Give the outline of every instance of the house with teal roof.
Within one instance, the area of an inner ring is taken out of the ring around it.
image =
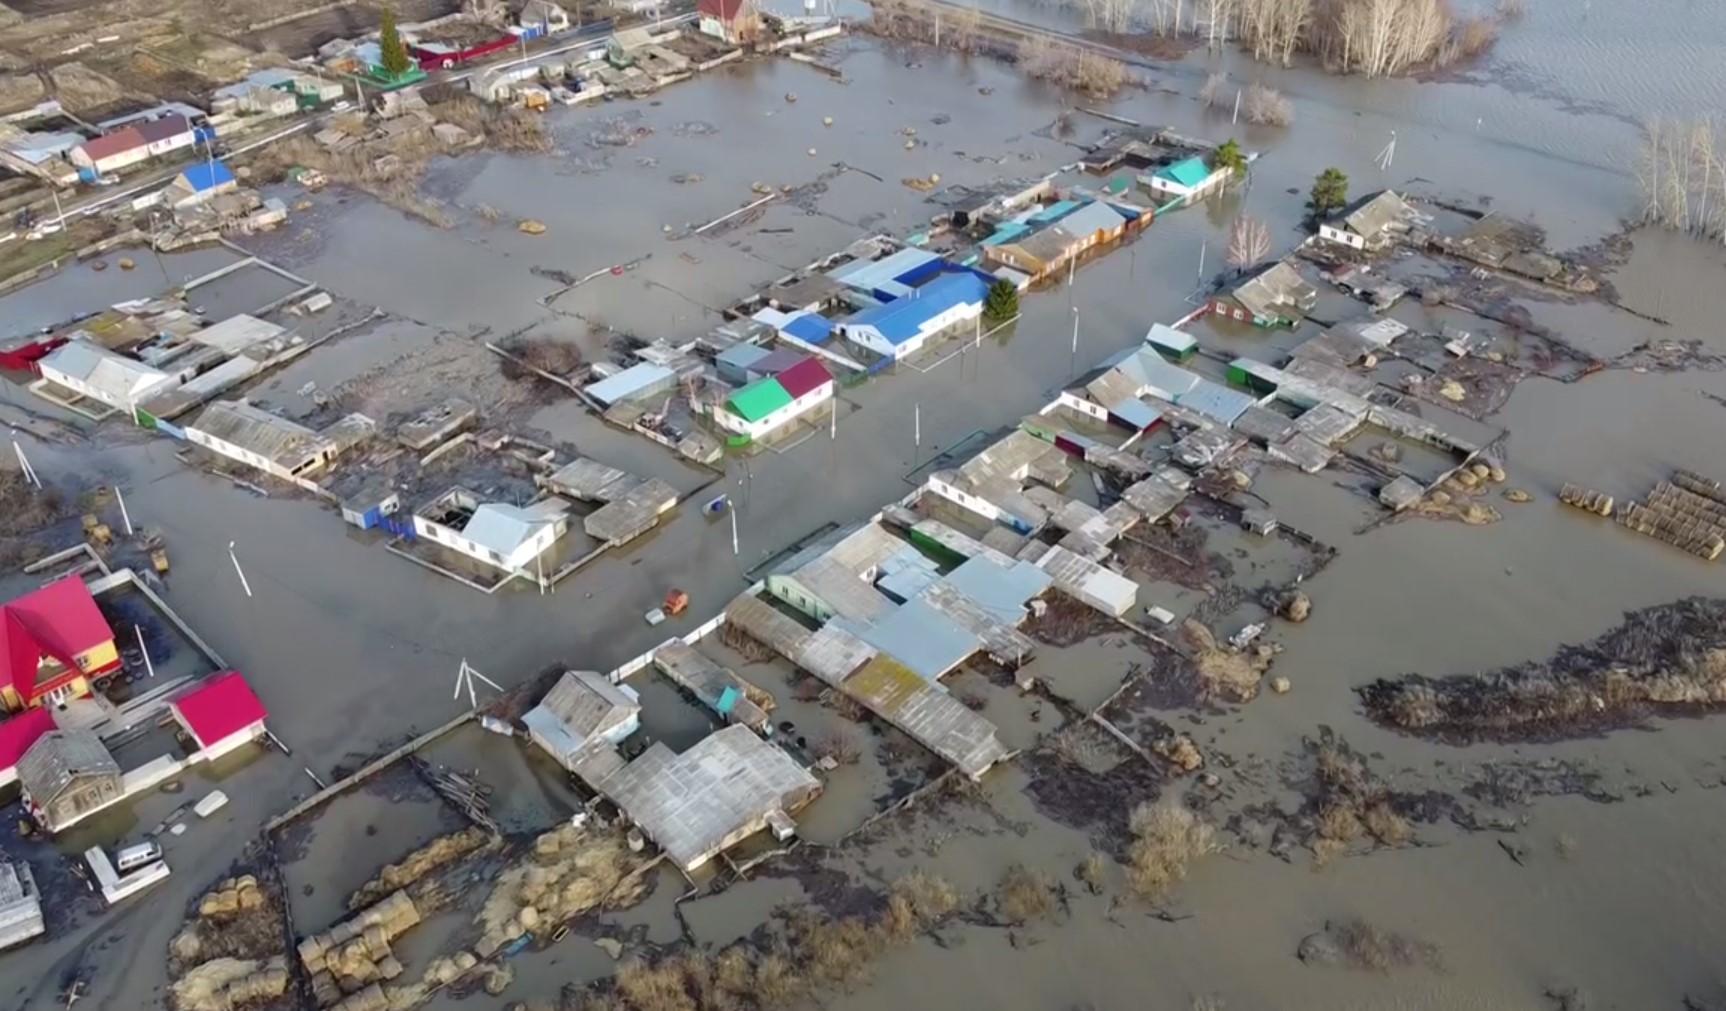
[[[1162,167],[1140,177],[1140,182],[1157,195],[1168,199],[1189,202],[1203,197],[1226,183],[1231,173],[1227,168],[1212,169],[1202,156],[1193,156]]]

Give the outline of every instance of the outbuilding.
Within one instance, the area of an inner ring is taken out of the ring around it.
[[[170,712],[196,750],[196,759],[212,760],[245,745],[262,739],[266,734],[266,709],[240,673],[232,670],[214,675],[170,703]]]
[[[88,181],[93,181],[96,176],[118,170],[143,161],[149,157],[149,142],[136,126],[127,126],[83,143],[71,149],[70,159]]]
[[[41,736],[24,754],[18,765],[18,774],[25,811],[51,834],[119,800],[123,795],[122,773],[117,763],[94,732],[87,730],[55,730]]]
[[[186,167],[166,188],[166,202],[173,207],[184,207],[200,204],[219,195],[238,189],[238,181],[227,165],[220,161],[209,160]]]

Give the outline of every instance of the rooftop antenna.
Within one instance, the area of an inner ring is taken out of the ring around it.
[[[1396,133],[1393,129],[1388,143],[1374,159],[1382,171],[1388,171],[1394,157],[1396,145]]]

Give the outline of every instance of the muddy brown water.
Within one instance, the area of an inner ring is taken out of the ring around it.
[[[1214,715],[1164,714],[1211,757],[1226,814],[1253,804],[1300,806],[1278,772],[1321,725],[1333,727],[1399,789],[1460,790],[1497,767],[1555,759],[1598,771],[1617,804],[1555,796],[1514,808],[1521,867],[1506,857],[1494,835],[1423,824],[1418,847],[1342,858],[1315,872],[1300,852],[1286,864],[1245,842],[1197,866],[1170,904],[1189,919],[1162,923],[1137,904],[1075,893],[1065,917],[1021,931],[958,926],[884,959],[869,985],[829,998],[832,1007],[1185,1008],[1196,994],[1216,994],[1231,1008],[1541,1008],[1547,986],[1578,985],[1601,1007],[1674,1008],[1685,993],[1713,998],[1722,944],[1718,722],[1700,718],[1555,745],[1447,747],[1392,734],[1361,719],[1352,687],[1375,676],[1488,670],[1593,637],[1630,608],[1719,591],[1721,570],[1554,504],[1566,480],[1634,496],[1676,466],[1726,475],[1721,373],[1640,374],[1626,369],[1574,384],[1527,380],[1488,422],[1510,429],[1506,466],[1537,498],[1488,528],[1414,520],[1355,533],[1377,510],[1333,476],[1267,471],[1254,487],[1286,521],[1340,548],[1336,561],[1307,583],[1314,617],[1275,631],[1294,690]],[[486,598],[410,566],[306,501],[256,497],[179,465],[167,441],[101,437],[85,446],[26,445],[44,476],[99,473],[124,481],[133,515],[165,531],[174,560],[169,601],[257,684],[293,757],[259,752],[220,772],[231,806],[173,841],[174,877],[151,894],[0,959],[0,990],[14,1007],[52,1007],[65,973],[88,973],[90,1007],[131,1008],[159,1002],[162,954],[181,907],[225,872],[265,817],[313,789],[309,776],[448,718],[450,681],[463,657],[507,685],[554,661],[603,670],[665,637],[639,617],[675,583],[695,600],[676,632],[713,613],[743,585],[742,569],[828,522],[856,520],[909,488],[900,475],[974,432],[1009,424],[1080,368],[1191,308],[1201,244],[1217,265],[1228,216],[1195,211],[1167,216],[1133,247],[1080,270],[1074,287],[1033,294],[1011,339],[924,376],[906,370],[855,391],[838,438],[759,458],[723,479],[739,505],[740,556],[721,530],[685,507],[646,547],[603,559],[550,596],[508,591]],[[551,114],[562,152],[541,158],[476,155],[439,166],[427,186],[456,209],[498,208],[496,226],[471,212],[445,232],[337,192],[254,248],[350,298],[423,325],[377,332],[404,346],[429,334],[608,325],[646,336],[696,334],[730,299],[873,228],[908,231],[935,212],[897,179],[930,172],[964,183],[1051,171],[1076,149],[1040,133],[1070,101],[985,62],[852,40],[840,46],[848,85],[782,61],[725,70],[637,103]],[[1722,31],[1715,8],[1666,1],[1637,8],[1542,0],[1482,67],[1442,82],[1340,82],[1301,68],[1264,73],[1297,101],[1294,129],[1239,131],[1264,157],[1237,205],[1269,219],[1280,245],[1294,240],[1301,192],[1320,168],[1468,196],[1543,224],[1559,247],[1595,242],[1632,208],[1629,118],[1717,106]],[[993,772],[977,795],[919,809],[826,859],[866,882],[926,868],[979,895],[1014,861],[1062,880],[1096,843],[1036,806],[1020,765]],[[1626,303],[1673,320],[1665,329],[1597,305],[1531,305],[1536,318],[1600,355],[1663,333],[1721,352],[1718,247],[1638,233],[1635,255],[1612,277]],[[373,797],[376,809],[332,814],[305,874],[325,903],[436,828]],[[1358,915],[1438,945],[1445,968],[1378,974],[1302,966],[1293,950],[1327,919]],[[26,330],[160,287],[145,261],[134,272],[70,270],[0,301],[9,330]],[[688,911],[699,942],[720,945],[803,892],[770,870]],[[1202,55],[1166,68],[1158,89],[1118,98],[1114,112],[1207,136],[1229,131],[1191,99],[1207,65]],[[884,177],[838,174],[815,199],[774,205],[759,221],[707,240],[663,236],[741,205],[752,182],[807,184],[840,160]],[[506,999],[543,998],[609,970],[606,955],[575,934],[527,963]],[[198,779],[179,797],[151,794],[61,841],[62,854],[146,828],[211,784]],[[1082,701],[1099,697],[1124,658],[1103,639],[1041,657]],[[666,873],[642,906],[607,917],[605,929],[675,943],[681,879]],[[1032,747],[1059,714],[963,675],[1014,746]],[[301,366],[324,387],[395,357],[357,339],[322,349]],[[834,839],[879,786],[861,766],[860,783],[823,798],[811,836]],[[639,268],[563,295],[549,314],[536,300],[558,287],[531,267],[583,273],[652,254]],[[505,777],[525,821],[555,812],[559,797],[535,771]],[[654,128],[629,149],[593,148],[586,138],[619,112]],[[661,467],[658,446],[630,439],[603,443],[619,466]],[[665,698],[662,736],[683,741],[708,719]],[[232,259],[225,253],[166,257],[174,281]],[[54,413],[10,382],[0,387],[9,409]],[[1280,338],[1244,333],[1229,350],[1266,355]],[[1082,308],[1081,356],[1069,357],[1070,298]],[[1394,170],[1380,175],[1370,159],[1399,130]],[[232,540],[256,594],[241,593],[225,546]],[[533,423],[581,434],[555,405]],[[549,223],[538,239],[514,231],[516,216]],[[902,127],[914,125],[924,146],[905,152]],[[366,823],[392,834],[374,850]],[[1101,129],[1080,116],[1078,141]]]

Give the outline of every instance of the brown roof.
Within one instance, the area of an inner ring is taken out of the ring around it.
[[[725,22],[729,22],[737,18],[745,9],[747,0],[699,0],[698,11],[701,15],[713,17]]]
[[[157,119],[137,124],[137,131],[149,144],[164,141],[191,132],[191,125],[185,117],[177,114],[173,114]]]
[[[128,126],[85,142],[81,148],[91,160],[101,160],[138,147],[147,146],[148,142],[137,127]]]

